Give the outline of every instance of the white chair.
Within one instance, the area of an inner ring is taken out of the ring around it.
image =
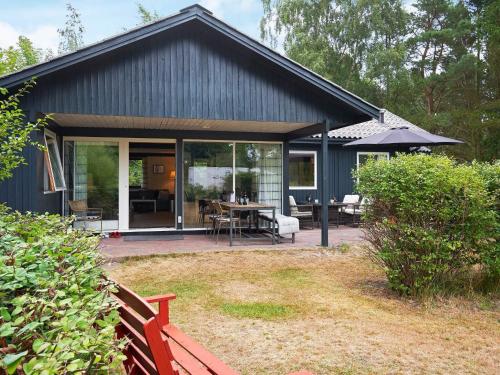
[[[281,237],[284,237],[286,235],[292,235],[291,239],[292,243],[295,243],[295,233],[299,232],[299,219],[294,217],[287,216],[277,213],[275,216],[275,221],[277,228],[277,235],[278,243],[282,242],[281,241]],[[272,225],[272,213],[265,211],[259,212],[259,217],[264,220],[268,222],[271,227]]]
[[[352,223],[353,226],[360,223],[360,219],[361,211],[361,204],[365,204],[363,201],[360,205],[359,199],[360,199],[359,195],[354,194],[352,195],[345,195],[343,202],[348,205],[342,208],[342,214],[347,216]]]
[[[289,199],[290,213],[292,217],[296,218],[301,222],[311,222],[311,229],[314,228],[313,211],[313,205],[297,205],[294,197],[290,194]]]
[[[349,215],[360,214],[365,211],[364,210],[367,203],[367,202],[366,198],[362,198],[361,202],[360,203],[359,200],[359,196],[356,197],[358,197],[358,201],[354,202],[344,202],[347,203],[352,203],[352,206],[348,206],[344,208],[344,212]],[[359,205],[355,205],[355,204],[359,203]]]

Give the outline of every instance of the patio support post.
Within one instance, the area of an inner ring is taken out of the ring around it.
[[[290,215],[289,206],[289,141],[285,140],[283,143],[283,163],[282,167],[283,171],[283,192],[282,213],[285,215]]]
[[[328,202],[329,198],[328,179],[328,133],[331,126],[331,121],[327,119],[324,123],[324,127],[322,132],[321,153],[322,157],[321,160],[322,161],[321,186],[321,246],[328,247],[329,243],[328,238]]]
[[[176,168],[175,191],[175,220],[176,224],[175,226],[177,230],[183,230],[183,198],[184,194],[183,189],[183,140],[179,138],[176,139],[175,158]]]

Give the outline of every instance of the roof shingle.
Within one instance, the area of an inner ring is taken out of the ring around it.
[[[333,130],[329,132],[329,138],[334,139],[360,139],[374,134],[381,133],[392,128],[407,127],[412,130],[425,132],[425,130],[413,124],[389,111],[386,110],[384,114],[384,123],[382,123],[377,119],[373,119],[368,121],[345,127]],[[321,137],[321,135],[314,135],[315,138]]]

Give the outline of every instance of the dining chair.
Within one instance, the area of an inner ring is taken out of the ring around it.
[[[242,235],[241,226],[241,220],[239,216],[234,217],[230,218],[227,213],[227,210],[225,213],[219,201],[214,201],[214,205],[217,216],[215,219],[216,229],[217,233],[216,234],[216,243],[218,243],[219,233],[220,235],[220,229],[225,225],[227,225],[228,229],[231,230],[231,223],[237,226],[239,230],[240,240]]]

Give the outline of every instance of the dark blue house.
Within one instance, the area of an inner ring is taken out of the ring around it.
[[[254,200],[275,205],[284,212],[288,212],[288,194],[296,194],[299,201],[309,194],[326,202],[333,194],[339,198],[352,191],[351,169],[356,165],[358,153],[340,148],[346,138],[335,134],[352,125],[363,128],[381,114],[378,108],[270,49],[219,20],[203,7],[194,4],[176,14],[37,65],[0,78],[0,86],[13,91],[32,77],[37,77],[37,85],[21,104],[29,119],[51,114],[50,126],[35,137],[48,148],[45,152],[29,147],[25,152],[28,165],[16,169],[13,178],[0,185],[0,200],[15,209],[68,214],[73,201],[86,201],[88,206],[102,210],[104,229],[129,230],[155,228],[192,230],[200,227],[199,212],[200,201],[230,193],[247,194]],[[311,137],[323,133],[323,138]]]

